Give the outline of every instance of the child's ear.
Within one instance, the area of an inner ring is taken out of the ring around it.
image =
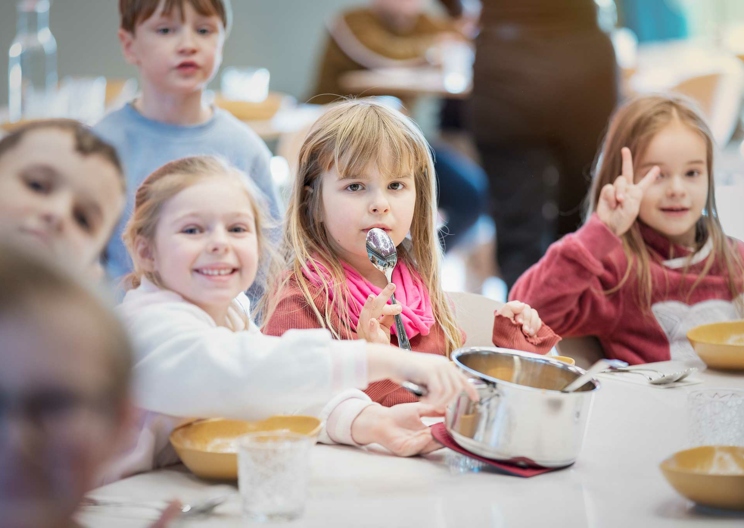
[[[121,28],[118,31],[118,36],[122,50],[123,55],[126,61],[130,64],[137,65],[139,61],[137,54],[133,51],[134,34]]]
[[[135,242],[135,257],[141,270],[145,272],[155,272],[155,260],[152,247],[150,243],[142,237],[138,237]]]

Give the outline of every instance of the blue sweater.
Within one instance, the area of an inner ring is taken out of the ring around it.
[[[132,264],[121,238],[124,226],[132,214],[136,189],[149,174],[166,163],[184,157],[200,155],[214,155],[222,158],[248,174],[263,192],[270,207],[270,213],[276,219],[280,218],[279,200],[270,175],[270,151],[260,138],[246,125],[222,109],[215,108],[213,117],[205,123],[193,126],[184,126],[168,124],[151,120],[141,115],[130,103],[107,115],[93,128],[101,137],[116,148],[124,167],[127,183],[127,203],[125,212],[107,248],[107,272],[112,279],[117,280],[132,270]]]

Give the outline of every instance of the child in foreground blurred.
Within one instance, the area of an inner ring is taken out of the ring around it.
[[[110,309],[85,287],[50,263],[32,257],[14,246],[2,245],[0,251],[0,419],[0,526],[18,528],[45,528],[74,526],[71,518],[84,494],[94,487],[101,467],[115,452],[131,416],[128,397],[131,362],[131,349],[123,328]]]
[[[676,359],[704,367],[685,336],[688,330],[700,324],[744,318],[744,243],[725,236],[717,215],[714,188],[712,135],[700,112],[688,101],[678,96],[643,96],[622,106],[613,117],[597,162],[586,223],[579,231],[553,244],[545,256],[519,279],[510,294],[537,306],[545,321],[565,336],[597,335],[607,356],[635,364]]]

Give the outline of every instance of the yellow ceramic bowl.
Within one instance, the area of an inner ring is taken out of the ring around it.
[[[290,101],[286,95],[274,92],[270,92],[264,101],[258,102],[240,101],[225,99],[218,95],[215,98],[215,105],[230,112],[237,118],[244,121],[257,120],[267,120],[272,118],[282,106]]]
[[[249,433],[285,430],[317,438],[321,428],[321,420],[310,416],[274,416],[262,421],[255,422],[221,419],[200,420],[186,424],[174,430],[170,436],[170,441],[183,463],[197,476],[208,479],[237,479],[237,438]]]
[[[662,462],[660,467],[667,480],[676,491],[692,501],[701,505],[718,508],[744,510],[744,447],[728,446],[702,446],[678,452]]]
[[[693,347],[702,360],[711,368],[734,370],[744,370],[744,320],[708,324],[695,327],[688,331],[687,336]]]
[[[567,356],[546,356],[552,359],[557,360],[565,363],[569,365],[575,365],[575,359],[571,357]]]

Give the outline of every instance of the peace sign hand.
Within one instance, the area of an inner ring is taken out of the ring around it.
[[[617,236],[621,236],[628,231],[637,218],[644,193],[656,179],[660,172],[659,166],[655,166],[635,185],[634,180],[634,174],[632,156],[630,150],[625,146],[622,150],[622,174],[615,180],[614,184],[607,184],[602,188],[598,202],[596,212],[600,220]]]

